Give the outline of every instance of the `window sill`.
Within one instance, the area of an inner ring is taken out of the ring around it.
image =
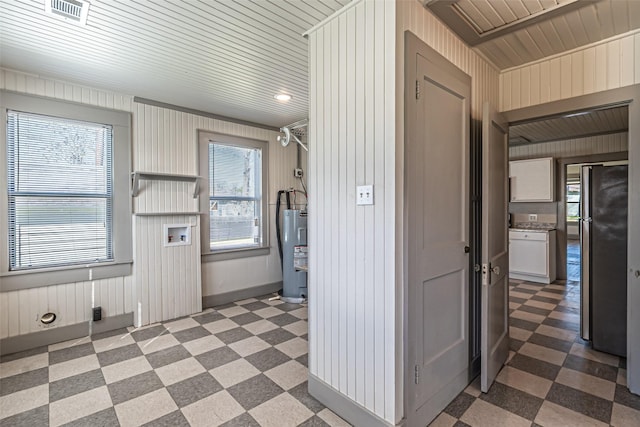
[[[270,247],[261,247],[259,248],[253,248],[235,249],[223,250],[216,252],[202,253],[202,262],[212,262],[229,260],[269,255],[270,251]]]
[[[132,261],[123,261],[110,263],[64,267],[35,269],[6,272],[0,273],[0,292],[4,292],[55,285],[110,278],[115,277],[127,276],[131,275],[131,269]]]

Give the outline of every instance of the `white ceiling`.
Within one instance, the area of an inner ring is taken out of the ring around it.
[[[45,14],[44,0],[0,0],[0,66],[7,68],[59,78],[162,102],[265,125],[279,127],[308,116],[308,69],[307,40],[301,35],[316,24],[344,6],[349,0],[92,0],[86,26],[82,26]],[[289,93],[294,98],[285,105],[272,98],[277,93]]]
[[[86,26],[79,26],[45,13],[45,0],[0,0],[0,66],[36,74],[54,77],[232,118],[279,128],[308,116],[308,70],[307,41],[301,34],[352,0],[92,0]],[[504,69],[623,33],[640,27],[640,0],[422,0],[430,7],[455,4],[475,25],[475,48],[498,67]],[[281,103],[272,98],[275,93],[288,93],[294,97],[288,104]]]
[[[481,54],[501,70],[513,67],[596,42],[640,28],[640,0],[423,0],[425,4],[462,38],[477,49]]]

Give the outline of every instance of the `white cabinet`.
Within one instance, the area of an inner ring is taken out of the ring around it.
[[[510,186],[511,202],[549,202],[554,201],[554,165],[553,158],[540,158],[536,159],[531,159],[514,161],[510,161]]]
[[[556,278],[556,234],[555,230],[548,231],[530,230],[509,230],[509,277],[512,278],[544,283],[552,283]]]

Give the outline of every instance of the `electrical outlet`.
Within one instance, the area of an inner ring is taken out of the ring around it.
[[[93,317],[93,321],[100,321],[102,318],[102,310],[100,306],[99,307],[95,307],[92,309]]]
[[[294,177],[298,178],[302,178],[303,176],[303,169],[299,168],[295,168],[294,171]]]
[[[537,222],[538,218],[537,214],[529,214],[529,216],[528,217],[530,222]]]
[[[374,205],[373,196],[374,196],[373,191],[373,185],[364,185],[362,186],[357,186],[357,205]]]

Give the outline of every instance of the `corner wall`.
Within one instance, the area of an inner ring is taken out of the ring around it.
[[[135,296],[136,270],[162,274],[163,261],[173,263],[175,271],[183,273],[164,278],[164,284],[150,283],[148,301],[154,301],[155,308],[147,308],[146,323],[161,320],[163,311],[169,316],[189,308],[186,300],[177,299],[177,307],[157,307],[158,295],[168,291],[181,293],[180,288],[187,281],[200,287],[199,277],[202,272],[202,296],[211,296],[281,281],[281,275],[274,227],[275,195],[277,190],[299,185],[293,177],[293,169],[296,164],[296,150],[292,147],[284,148],[275,140],[277,133],[270,130],[227,122],[164,108],[135,103],[132,96],[0,68],[0,89],[48,97],[96,106],[130,112],[132,116],[132,170],[193,175],[197,175],[197,130],[201,129],[269,141],[269,168],[270,240],[272,249],[269,255],[235,260],[213,262],[201,264],[197,258],[176,252],[169,260],[156,252],[163,249],[142,234],[133,238],[137,254],[132,275],[88,282],[73,283],[0,293],[0,339],[22,335],[43,330],[36,317],[48,311],[55,311],[58,315],[55,328],[89,321],[92,297],[103,309],[103,317],[110,317],[135,311],[140,297]],[[193,184],[162,181],[145,181],[138,197],[133,200],[134,212],[184,212],[197,210],[197,201],[191,197]],[[157,217],[136,217],[137,221],[154,222]],[[199,228],[192,228],[193,236],[199,236]],[[1,135],[2,147],[6,146],[6,136]],[[195,303],[193,293],[190,300]]]
[[[397,351],[395,265],[395,122],[395,43],[396,7],[393,1],[361,0],[350,4],[309,31],[310,78],[309,189],[310,196],[309,217],[309,326],[310,384],[314,381],[371,419],[351,418],[343,412],[337,411],[350,422],[362,425],[393,425],[403,416],[397,394],[397,366],[401,353]],[[356,206],[356,185],[374,185],[374,206]]]

